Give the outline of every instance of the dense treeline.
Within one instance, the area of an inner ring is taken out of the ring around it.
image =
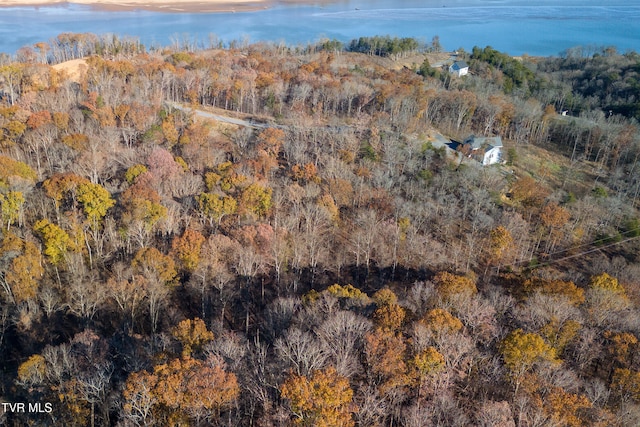
[[[25,46],[18,50],[15,56],[18,62],[31,63],[54,64],[84,57],[95,54],[107,57],[112,57],[120,55],[131,55],[144,52],[145,48],[136,37],[121,37],[110,34],[100,36],[89,33],[63,33],[48,42],[40,42],[30,46]],[[0,53],[0,65],[7,65],[13,61],[11,57],[4,53]]]
[[[569,86],[572,97],[566,100],[562,106],[576,113],[597,109],[602,109],[605,113],[640,119],[640,84],[639,80],[640,66],[640,56],[635,51],[620,55],[611,50],[607,50],[590,58],[570,56],[561,59],[541,61],[538,65],[538,69],[553,76],[554,80]]]
[[[474,59],[473,75],[460,79],[430,77],[371,54],[338,52],[339,46],[298,48],[258,43],[206,50],[168,48],[148,51],[135,43],[88,57],[74,74],[45,64],[35,56],[0,65],[0,358],[0,397],[3,401],[51,403],[51,413],[5,412],[0,419],[6,425],[179,425],[450,426],[635,425],[640,422],[640,361],[636,356],[640,336],[637,197],[640,190],[634,172],[640,151],[636,122],[622,116],[605,117],[598,103],[577,118],[555,114],[565,86],[538,62],[524,64],[540,85],[506,92],[498,53]],[[440,146],[437,129],[458,138],[470,133],[503,135],[508,166],[484,168]],[[533,151],[532,143],[561,152]]]
[[[416,52],[420,45],[416,39],[412,38],[402,38],[386,36],[375,36],[371,37],[362,37],[352,40],[348,46],[348,51],[354,52],[365,53],[373,55],[398,57],[398,56]]]
[[[522,88],[526,85],[530,86],[535,83],[535,74],[526,64],[504,53],[502,53],[490,47],[485,47],[483,50],[478,47],[474,47],[471,54],[471,60],[473,60],[486,63],[502,71],[504,75],[504,81],[503,85],[505,93],[513,93],[514,87]],[[526,88],[529,92],[533,89]]]

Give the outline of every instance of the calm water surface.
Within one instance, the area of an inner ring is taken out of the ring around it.
[[[63,32],[86,32],[135,36],[148,46],[168,45],[186,35],[206,46],[212,33],[225,42],[243,39],[251,41],[284,41],[289,44],[305,44],[325,37],[348,41],[362,35],[393,35],[419,38],[428,41],[438,34],[444,48],[450,50],[462,47],[468,51],[475,45],[483,47],[487,45],[514,55],[556,55],[567,48],[579,45],[616,46],[619,51],[640,50],[640,0],[618,1],[585,1],[455,0],[394,1],[390,0],[349,0],[326,4],[276,6],[266,10],[238,13],[165,13],[141,11],[107,12],[77,5],[32,8],[28,7],[0,9],[0,52],[13,53],[20,47],[48,40]]]

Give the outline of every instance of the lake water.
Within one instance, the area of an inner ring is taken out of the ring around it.
[[[111,33],[138,37],[146,46],[167,45],[186,34],[206,46],[210,33],[225,41],[247,39],[251,41],[283,41],[289,44],[305,44],[326,37],[347,42],[360,36],[389,35],[420,38],[428,42],[437,34],[444,48],[451,51],[460,47],[469,50],[475,45],[483,47],[488,45],[514,55],[556,55],[567,48],[579,45],[615,46],[622,52],[629,50],[640,51],[640,0],[583,1],[459,0],[345,0],[332,3],[297,5],[278,5],[272,8],[253,12],[231,13],[168,13],[141,11],[107,12],[77,5],[41,7],[0,8],[0,52],[13,54],[20,47],[48,40],[63,32],[89,32],[99,34]]]

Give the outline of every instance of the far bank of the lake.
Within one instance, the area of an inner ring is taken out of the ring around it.
[[[37,8],[76,5],[90,6],[92,9],[106,12],[143,10],[148,11],[170,13],[197,13],[246,12],[266,9],[274,4],[269,0],[0,0],[0,13],[4,9],[13,7],[17,8],[32,7]]]
[[[384,34],[429,40],[437,34],[445,49],[463,48],[469,50],[474,46],[490,46],[513,55],[529,54],[543,56],[556,55],[568,48],[579,45],[616,46],[619,51],[640,50],[640,4],[633,2],[578,1],[570,0],[560,3],[547,0],[532,2],[517,0],[444,0],[440,1],[344,0],[332,2],[278,4],[271,8],[239,13],[167,13],[139,10],[104,12],[88,6],[68,4],[42,7],[17,7],[0,9],[0,52],[13,53],[20,47],[51,39],[64,32],[129,35],[136,37],[148,47],[168,45],[187,38],[206,48],[213,35],[223,41],[239,40],[284,42],[293,45],[310,43],[324,37],[345,42],[357,37]]]

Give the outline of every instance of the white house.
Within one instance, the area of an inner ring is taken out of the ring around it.
[[[502,152],[503,144],[500,136],[492,137],[477,137],[473,135],[466,139],[462,144],[462,151],[467,154],[471,158],[473,158],[485,165],[489,165],[501,162],[502,160]]]
[[[449,67],[449,73],[450,73],[459,77],[462,76],[467,75],[469,71],[469,67],[467,63],[464,61],[456,61],[451,65]]]

